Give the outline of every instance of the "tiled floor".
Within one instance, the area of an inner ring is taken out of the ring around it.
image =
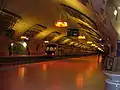
[[[8,68],[0,69],[0,90],[104,90],[104,80],[105,78],[102,72],[98,66],[97,57],[98,56],[90,56],[88,57],[74,58],[63,60],[46,62],[33,64],[20,66],[16,68]]]

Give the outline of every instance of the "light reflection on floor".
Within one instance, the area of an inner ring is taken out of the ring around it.
[[[54,61],[39,63],[27,65],[21,66],[19,68],[7,69],[0,70],[0,90],[104,90],[104,77],[99,67],[98,68],[97,57],[95,56],[90,56],[88,57],[74,58],[62,60],[60,61]]]

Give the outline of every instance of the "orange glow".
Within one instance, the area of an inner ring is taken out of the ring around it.
[[[24,67],[20,67],[19,70],[19,75],[22,79],[24,77],[25,73],[25,68]]]
[[[87,79],[91,78],[93,74],[97,67],[97,62],[91,62],[88,68],[85,72],[85,74]]]
[[[79,74],[78,74],[76,78],[76,87],[78,88],[82,88],[83,86],[83,76]]]
[[[99,59],[99,63],[103,62],[102,61],[102,56],[100,54]]]
[[[55,24],[56,27],[68,27],[68,26],[67,22],[61,21],[63,20],[58,20]]]
[[[47,65],[46,64],[42,64],[42,68],[44,72],[45,71],[47,70]]]
[[[92,75],[92,71],[88,69],[88,70],[85,71],[86,78],[89,79]]]

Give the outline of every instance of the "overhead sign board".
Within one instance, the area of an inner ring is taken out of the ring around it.
[[[79,35],[79,29],[69,28],[67,32],[67,36],[69,36],[78,37]]]

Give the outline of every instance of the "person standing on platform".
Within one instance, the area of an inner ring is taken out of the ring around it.
[[[27,46],[27,52],[29,56],[30,54],[30,50]]]
[[[12,49],[11,45],[8,46],[9,56],[13,55],[12,54]]]
[[[97,50],[98,60],[98,64],[100,64],[100,57],[102,56],[102,52],[99,50]]]
[[[102,60],[103,68],[105,69],[107,66],[107,60],[109,56],[109,46],[107,45],[105,45],[105,49],[103,55],[102,56]]]

